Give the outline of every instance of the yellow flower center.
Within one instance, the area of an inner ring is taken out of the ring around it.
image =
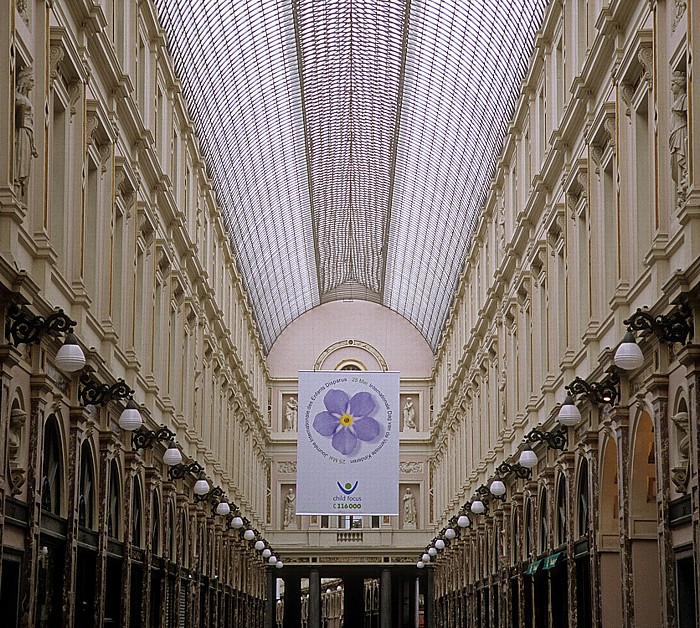
[[[346,427],[347,427],[353,424],[353,417],[349,414],[345,413],[347,414],[343,414],[340,418],[340,424]]]

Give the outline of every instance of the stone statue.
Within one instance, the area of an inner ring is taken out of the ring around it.
[[[295,503],[296,497],[293,489],[290,488],[285,497],[283,525],[285,529],[295,526],[296,520],[296,507]]]
[[[11,492],[12,495],[18,495],[25,481],[25,470],[21,468],[20,462],[21,433],[28,413],[19,408],[12,408],[10,415],[8,438],[8,455],[9,477]]]
[[[297,431],[298,415],[298,402],[296,397],[290,397],[286,404],[284,427],[284,431]]]
[[[507,381],[507,372],[505,368],[503,368],[500,375],[498,388],[499,392],[500,402],[500,408],[501,418],[503,421],[507,421],[507,395],[506,391]]]
[[[39,155],[34,142],[33,119],[33,107],[29,95],[34,86],[33,73],[31,67],[26,67],[19,71],[16,81],[15,104],[15,166],[14,179],[15,185],[22,200],[26,200],[27,187],[31,169],[31,160]]]
[[[685,200],[688,182],[687,152],[688,148],[687,92],[687,81],[684,71],[674,71],[671,80],[671,87],[673,95],[673,101],[671,109],[671,127],[669,140],[671,156],[671,174],[676,186],[677,208],[680,208]]]
[[[416,529],[417,523],[417,509],[415,497],[413,495],[410,488],[406,488],[403,498],[404,526],[405,529]]]
[[[687,412],[680,412],[672,416],[672,420],[678,429],[680,439],[678,443],[679,463],[671,471],[671,479],[676,488],[676,492],[685,494],[687,491],[687,486],[689,478],[689,448],[690,444],[689,431],[689,417]]]
[[[402,410],[403,414],[404,430],[416,431],[417,428],[415,414],[415,410],[412,399],[412,398],[408,396]]]

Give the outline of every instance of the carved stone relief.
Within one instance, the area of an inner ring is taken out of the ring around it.
[[[278,472],[286,474],[294,474],[297,470],[297,466],[296,461],[282,461],[278,463]]]
[[[671,471],[671,479],[678,493],[686,493],[689,477],[689,449],[690,445],[689,428],[689,417],[687,412],[680,412],[671,417],[678,430],[679,441],[677,446],[679,457],[679,463]]]
[[[676,32],[675,31],[677,27],[684,15],[686,11],[687,7],[687,2],[684,0],[674,0],[675,8],[675,14],[674,19],[672,25],[672,32]]]
[[[414,461],[402,461],[399,465],[399,469],[400,473],[413,474],[418,474],[423,473],[423,463]]]
[[[20,465],[20,454],[22,439],[22,429],[26,421],[27,413],[23,410],[19,408],[12,408],[10,415],[8,438],[8,460],[10,491],[13,496],[19,494],[26,480],[25,476],[26,472]]]

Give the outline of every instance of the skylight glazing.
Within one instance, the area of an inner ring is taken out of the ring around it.
[[[307,180],[299,80],[291,3],[286,0],[229,1],[223,0],[156,0],[160,18],[168,35],[168,44],[183,85],[183,93],[196,128],[244,281],[266,349],[287,324],[319,302]]]
[[[415,324],[434,348],[437,344],[455,289],[472,232],[481,210],[532,46],[534,35],[541,22],[546,2],[539,0],[511,0],[504,2],[489,0],[426,0],[412,3],[409,38],[388,249],[387,273],[383,302]]]
[[[478,217],[547,0],[170,0],[155,0],[218,196],[266,350],[289,322],[325,298],[341,298],[357,286],[410,320],[436,348],[474,225]]]

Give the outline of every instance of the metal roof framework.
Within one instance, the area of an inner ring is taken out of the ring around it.
[[[155,0],[224,217],[266,351],[289,322],[317,304],[337,298],[363,298],[385,304],[412,322],[434,349],[438,344],[475,223],[479,217],[532,47],[547,4],[544,0],[182,0]]]

